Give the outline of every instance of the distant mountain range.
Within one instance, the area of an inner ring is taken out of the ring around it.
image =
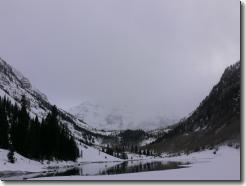
[[[219,83],[215,86],[207,97],[203,100],[198,108],[189,116],[179,122],[171,120],[161,116],[151,120],[136,122],[133,114],[124,108],[108,108],[90,101],[86,101],[73,108],[68,112],[58,108],[60,122],[67,127],[76,140],[77,144],[80,148],[89,145],[96,149],[108,146],[114,145],[118,146],[122,144],[123,136],[125,142],[134,143],[128,140],[138,139],[138,145],[142,148],[148,148],[157,152],[175,152],[199,150],[205,148],[209,148],[213,146],[227,142],[234,143],[240,143],[240,121],[241,81],[241,68],[240,61],[226,69],[221,78]],[[40,120],[45,117],[51,111],[52,105],[48,100],[47,96],[34,87],[27,78],[0,58],[0,97],[6,96],[13,104],[20,106],[22,96],[25,95],[28,103],[28,111],[31,117],[37,116]],[[149,130],[144,132],[136,129],[140,129]],[[133,136],[141,134],[141,138],[136,138],[140,136]]]

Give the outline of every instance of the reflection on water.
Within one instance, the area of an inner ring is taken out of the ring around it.
[[[107,175],[111,175],[129,173],[145,172],[172,169],[184,168],[185,164],[184,163],[176,162],[154,161],[155,162],[143,161],[127,161],[123,162],[115,162],[93,163],[88,163],[82,164],[79,166],[73,167],[69,169],[62,169],[54,170],[49,172],[41,173],[25,173],[12,175],[6,175],[1,178],[3,180],[20,180],[34,178],[46,177],[63,176],[86,176]]]
[[[130,166],[128,162],[125,162],[121,164],[104,171],[103,173],[102,171],[102,175],[109,175],[116,174],[131,173],[144,172],[162,170],[173,169],[182,168],[182,164],[178,162],[152,162],[144,163],[140,162],[140,163],[136,165]]]
[[[82,176],[86,176],[107,175],[113,175],[118,174],[131,173],[144,172],[161,170],[174,169],[183,168],[184,166],[185,165],[179,162],[161,162],[163,161],[151,162],[134,161],[130,162],[126,161],[122,163],[91,163],[82,165],[66,171],[64,172],[57,172],[50,175],[45,175],[46,177],[53,176]]]

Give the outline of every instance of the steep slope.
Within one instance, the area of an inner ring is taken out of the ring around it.
[[[212,147],[215,145],[223,143],[227,141],[235,142],[240,143],[240,93],[241,74],[240,61],[225,70],[218,84],[215,86],[213,88],[209,95],[205,98],[197,109],[187,118],[181,121],[175,125],[167,132],[161,137],[148,147],[154,149],[157,151],[161,152],[165,151],[169,152],[188,151],[200,150],[200,149]]]
[[[28,103],[28,110],[31,117],[38,116],[39,119],[44,119],[51,110],[52,106],[49,102],[46,96],[38,90],[34,88],[30,82],[27,78],[4,61],[0,58],[0,97],[6,96],[10,101],[11,99],[12,104],[16,104],[20,106],[21,99],[24,94]],[[66,126],[71,132],[74,136],[79,145],[82,147],[86,146],[85,144],[94,146],[95,147],[108,140],[115,140],[115,137],[111,137],[112,133],[108,132],[100,131],[93,129],[87,125],[84,121],[81,120],[61,109],[58,109],[60,122]]]
[[[19,72],[13,68],[0,58],[0,87],[1,93],[0,95],[5,95],[9,97],[12,101],[13,102],[20,103],[23,94],[24,95],[25,95],[30,105],[29,106],[29,110],[32,114],[37,115],[40,117],[42,117],[46,116],[48,110],[50,110],[51,106],[48,102],[47,96],[41,93],[37,89],[33,88],[29,80],[25,77]]]

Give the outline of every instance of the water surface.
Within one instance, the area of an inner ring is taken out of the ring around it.
[[[184,163],[171,161],[149,161],[134,161],[116,162],[112,162],[90,163],[84,163],[73,167],[67,168],[51,169],[48,171],[40,173],[18,172],[0,172],[0,176],[1,180],[22,180],[34,178],[50,177],[61,176],[88,176],[109,175],[124,174],[129,173],[133,173],[153,171],[166,170],[183,168],[187,167],[188,163]]]

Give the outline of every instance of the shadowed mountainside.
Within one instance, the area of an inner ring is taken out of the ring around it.
[[[204,99],[196,110],[188,117],[172,127],[168,132],[164,133],[162,137],[159,138],[154,142],[147,147],[158,152],[164,152],[197,151],[206,148],[210,148],[214,146],[228,141],[233,142],[240,143],[240,97],[241,92],[240,88],[241,78],[241,73],[240,62],[235,63],[237,64],[232,65],[225,70],[218,84],[214,86],[209,95]]]

